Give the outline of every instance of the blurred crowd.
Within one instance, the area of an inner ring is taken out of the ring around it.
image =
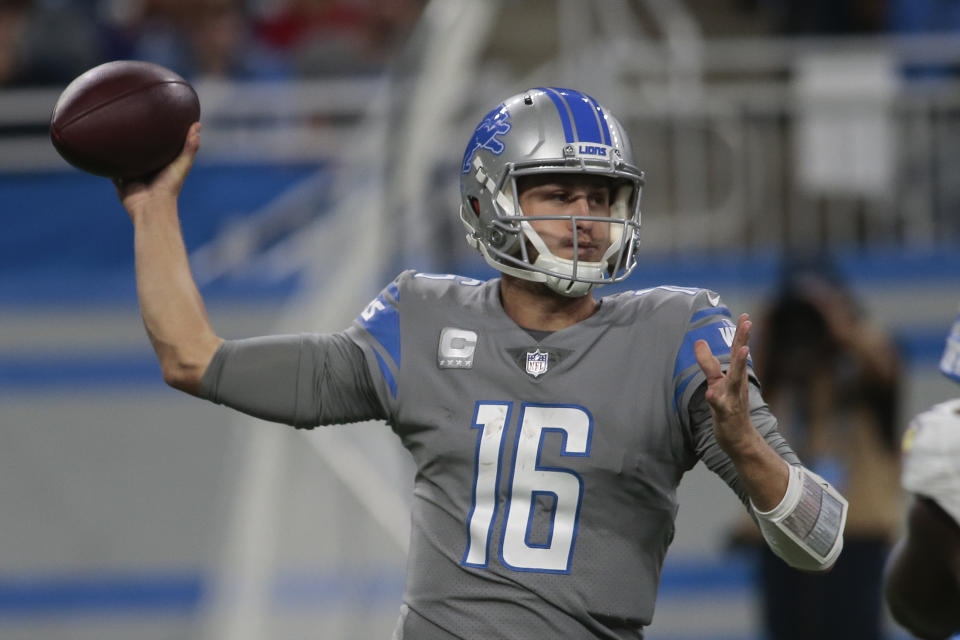
[[[367,73],[381,71],[418,20],[428,0],[0,0],[0,87],[60,85],[100,62],[128,58],[152,61],[173,68],[186,77],[206,76],[257,79]],[[931,0],[686,0],[687,7],[703,26],[704,35],[756,35],[757,29],[770,35],[834,35],[960,30],[960,3]],[[531,3],[525,9],[550,14],[549,4]],[[536,29],[551,29],[545,15]]]
[[[404,40],[420,16],[426,0],[0,0],[0,87],[60,86],[96,64],[115,59],[142,59],[170,67],[187,78],[226,77],[237,79],[265,79],[379,72],[389,60],[396,44]]]

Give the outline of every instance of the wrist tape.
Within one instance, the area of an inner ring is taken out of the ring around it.
[[[799,465],[791,465],[787,490],[779,505],[767,512],[760,511],[751,503],[763,536],[772,550],[789,565],[800,569],[816,571],[831,567],[842,550],[844,529],[849,504],[842,495],[820,476]]]

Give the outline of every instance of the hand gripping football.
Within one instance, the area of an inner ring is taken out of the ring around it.
[[[135,178],[145,176],[169,164],[181,152],[189,126],[200,119],[200,107],[198,97],[192,86],[176,73],[156,64],[139,61],[113,61],[94,67],[74,79],[61,94],[51,115],[50,134],[54,147],[67,162],[86,172],[112,178]]]

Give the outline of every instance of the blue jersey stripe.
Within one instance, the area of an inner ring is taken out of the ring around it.
[[[399,300],[399,288],[396,282],[391,282],[386,288],[386,292],[396,300]]]
[[[395,307],[381,294],[367,308],[359,317],[358,321],[378,343],[382,345],[392,359],[398,370],[401,366],[401,343],[399,310]],[[396,397],[396,383],[387,364],[377,352],[379,364],[386,380],[390,386],[392,394]],[[388,292],[393,293],[399,290],[388,288]]]
[[[703,327],[691,330],[687,333],[679,350],[675,363],[674,378],[680,375],[683,371],[697,363],[694,348],[695,341],[702,339],[706,340],[713,354],[717,356],[730,354],[730,348],[725,341],[721,332],[721,328],[727,328],[733,330],[734,325],[729,321],[725,320],[718,323],[712,323]]]
[[[378,304],[376,309],[366,319],[362,314],[359,320],[361,324],[388,352],[399,368],[401,360],[400,319],[398,309],[391,305],[381,294],[377,299]]]
[[[397,384],[395,379],[391,372],[389,367],[380,354],[375,351],[375,354],[377,358],[380,369],[383,374],[393,397],[396,398],[397,392]]]
[[[556,90],[548,88],[540,88],[551,100],[554,104],[558,112],[564,131],[566,142],[571,143],[575,141],[574,134],[569,112],[566,103],[562,99],[560,95]]]
[[[691,317],[690,322],[691,324],[711,315],[721,315],[730,318],[731,314],[728,308],[724,307],[717,307],[713,308],[703,309],[697,312]]]

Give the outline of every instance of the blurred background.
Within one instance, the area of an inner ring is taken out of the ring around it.
[[[838,563],[842,587],[811,586],[848,609],[862,638],[906,638],[878,607],[878,564],[902,520],[896,441],[912,414],[957,392],[935,369],[960,297],[960,11],[954,0],[524,0],[0,0],[0,639],[121,639],[388,638],[400,606],[412,469],[387,427],[375,423],[302,432],[249,419],[165,388],[142,327],[135,298],[131,226],[108,181],[71,169],[52,149],[46,128],[58,94],[76,75],[105,60],[135,58],[167,65],[194,83],[202,104],[202,149],[181,198],[182,223],[193,267],[216,329],[224,338],[342,329],[402,267],[493,277],[463,241],[458,213],[458,166],[472,128],[499,100],[531,86],[572,86],[592,94],[625,122],[646,175],[641,265],[622,289],[667,284],[714,288],[733,311],[754,314],[768,350],[817,355],[823,385],[758,359],[758,374],[796,398],[817,397],[818,415],[797,417],[791,441],[813,466],[851,494],[851,528],[872,550]],[[667,559],[650,639],[750,640],[785,637],[769,619],[781,609],[739,502],[719,480],[698,465],[681,484],[677,535]],[[819,347],[798,350],[799,334],[778,327],[775,310],[804,296],[808,314],[801,333]],[[828,605],[787,589],[803,618],[829,620]],[[879,354],[885,377],[870,376],[864,353]],[[874,336],[881,347],[857,346],[857,337]]]

